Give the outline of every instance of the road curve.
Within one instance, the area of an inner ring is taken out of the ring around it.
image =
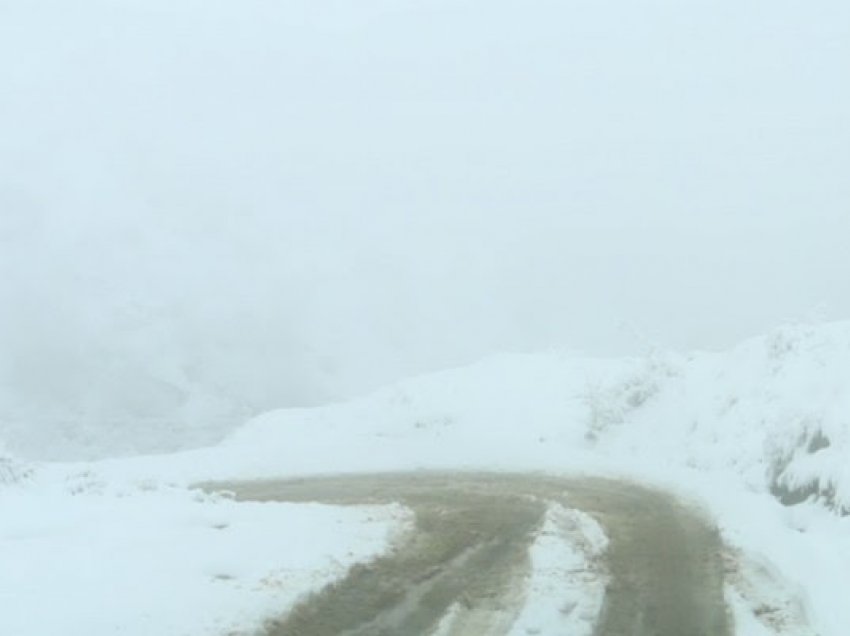
[[[469,473],[458,472],[357,475],[278,481],[206,484],[206,489],[230,491],[239,500],[312,501],[348,505],[399,502],[409,506],[415,513],[414,530],[391,553],[351,569],[346,578],[317,593],[266,627],[266,636],[414,636],[431,634],[451,607],[464,607],[463,616],[453,622],[451,633],[456,636],[506,635],[522,604],[522,580],[529,570],[528,549],[550,503],[555,502],[587,512],[603,526],[610,542],[605,556],[610,582],[594,636],[731,636],[732,630],[723,598],[722,545],[717,531],[703,515],[666,494],[629,482],[592,478],[560,478],[535,474]]]

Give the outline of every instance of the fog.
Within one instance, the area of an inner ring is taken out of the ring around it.
[[[129,429],[138,447],[155,425],[210,432],[205,442],[252,413],[280,406],[312,405],[354,396],[401,377],[469,362],[495,352],[561,349],[595,355],[627,355],[658,347],[715,349],[785,322],[850,318],[850,82],[850,5],[844,2],[618,1],[420,0],[306,1],[0,0],[0,436],[32,454],[34,426],[85,441]]]

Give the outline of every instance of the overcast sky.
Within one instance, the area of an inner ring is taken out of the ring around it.
[[[166,412],[198,386],[254,408],[313,403],[355,394],[404,375],[464,363],[496,351],[559,348],[609,355],[637,353],[646,347],[717,348],[791,320],[850,319],[850,3],[838,1],[379,0],[185,0],[0,0],[0,303],[0,350],[7,404],[51,404],[84,412]]]

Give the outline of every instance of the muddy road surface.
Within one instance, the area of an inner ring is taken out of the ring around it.
[[[345,578],[310,597],[267,627],[265,636],[425,636],[433,634],[448,611],[456,613],[448,634],[456,636],[507,635],[522,606],[524,582],[530,568],[528,549],[542,523],[548,504],[557,503],[586,512],[602,525],[610,541],[602,565],[609,578],[605,599],[594,632],[594,636],[731,636],[732,630],[723,598],[722,543],[714,527],[699,511],[688,507],[667,494],[628,482],[586,478],[569,479],[538,475],[463,473],[413,473],[327,477],[298,480],[213,484],[206,488],[231,491],[240,500],[320,502],[348,505],[400,502],[414,510],[414,527],[387,555],[353,568]]]

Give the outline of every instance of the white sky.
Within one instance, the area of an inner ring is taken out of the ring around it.
[[[201,385],[257,407],[315,402],[362,391],[396,377],[468,361],[494,351],[563,347],[601,354],[636,353],[648,340],[667,347],[716,348],[788,320],[850,318],[850,4],[844,2],[736,1],[415,0],[311,1],[0,0],[0,359],[0,379],[13,400],[111,412],[155,391],[158,413],[171,407],[165,385]]]

